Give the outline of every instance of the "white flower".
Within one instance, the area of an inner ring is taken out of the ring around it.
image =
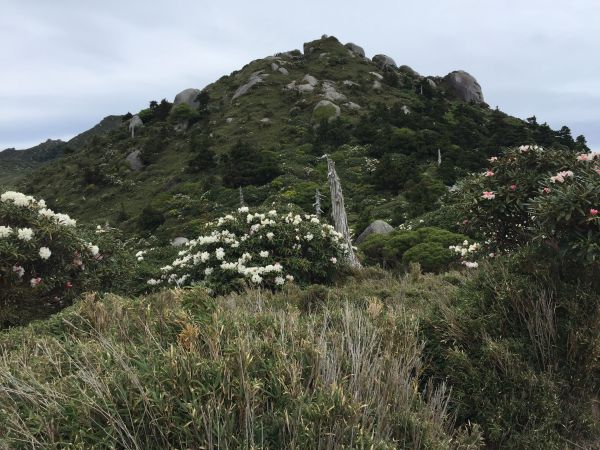
[[[255,274],[251,276],[251,281],[257,284],[261,283],[263,279],[262,278],[260,275],[256,274]]]
[[[216,250],[215,255],[218,260],[223,260],[225,253],[224,249],[220,247]]]
[[[337,262],[337,258],[335,257],[331,257],[331,259],[330,259],[333,264],[336,264]]]
[[[276,217],[277,216],[277,212],[276,210],[272,210],[268,212],[268,215],[272,217]]]
[[[38,277],[36,278],[32,278],[30,281],[30,283],[31,287],[35,287],[39,285],[42,281],[42,279]]]
[[[243,213],[247,213],[249,210],[249,208],[245,206],[238,208],[238,212]]]
[[[41,247],[39,250],[39,257],[45,260],[49,259],[50,255],[51,257],[51,252],[49,248],[45,247]]]
[[[32,239],[33,235],[33,230],[30,228],[22,228],[17,230],[17,234],[18,234],[17,238],[20,240],[26,241],[30,241]]]
[[[285,283],[285,279],[283,277],[279,276],[275,278],[275,284],[278,285],[283,285]]]
[[[268,240],[272,240],[274,237],[274,233],[272,232],[268,232],[266,235],[266,236]]]
[[[99,247],[96,245],[91,244],[93,243],[88,243],[87,246],[88,251],[93,255],[91,256],[97,256],[99,252]]]
[[[265,258],[269,256],[269,252],[267,251],[261,251],[260,254],[261,257]]]
[[[12,228],[7,226],[0,226],[0,238],[5,238],[11,235],[12,233]]]
[[[159,284],[162,282],[159,280],[153,279],[149,279],[147,282],[148,285],[154,286]]]
[[[293,276],[288,274],[285,278],[289,281],[291,282],[294,281],[294,277]]]
[[[204,270],[205,277],[206,276],[208,276],[213,273],[214,269],[209,267]]]
[[[307,241],[311,241],[314,237],[315,236],[311,233],[307,233],[309,234],[305,235],[305,238]]]
[[[478,267],[478,263],[477,262],[473,262],[463,261],[463,263],[462,264],[466,266],[468,268],[476,268]]]

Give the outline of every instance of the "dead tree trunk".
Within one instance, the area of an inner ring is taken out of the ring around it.
[[[348,264],[353,267],[360,268],[361,265],[356,256],[353,249],[348,224],[341,184],[335,168],[335,163],[326,155],[323,156],[327,159],[328,169],[328,178],[331,195],[332,215],[335,230],[343,235],[344,240],[347,247],[348,252],[346,256]]]
[[[321,200],[322,196],[318,189],[317,189],[315,193],[315,202],[313,205],[315,208],[315,215],[319,218],[320,218],[323,212],[322,208],[321,207]]]

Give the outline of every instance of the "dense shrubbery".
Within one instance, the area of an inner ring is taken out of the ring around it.
[[[103,257],[98,246],[88,240],[82,232],[76,228],[76,222],[67,215],[55,213],[46,207],[45,202],[17,192],[6,191],[0,197],[0,292],[4,316],[10,308],[9,304],[18,309],[20,305],[49,302],[62,305],[83,290],[86,271],[90,271]]]
[[[250,213],[248,207],[242,207],[235,213],[220,218],[206,226],[207,234],[192,240],[175,261],[161,269],[162,274],[156,279],[148,280],[150,285],[170,284],[180,286],[203,282],[216,292],[227,292],[247,284],[276,287],[293,280],[303,283],[328,282],[332,279],[337,266],[344,254],[345,248],[342,238],[330,225],[322,223],[316,216],[302,215],[289,212],[282,214],[274,210],[263,213]]]
[[[417,262],[421,265],[422,269],[429,272],[439,272],[448,269],[453,263],[459,262],[459,255],[450,249],[451,245],[460,244],[467,238],[463,235],[434,227],[426,227],[413,230],[406,230],[398,229],[386,235],[376,234],[370,236],[359,246],[365,256],[366,262],[370,264],[378,264],[394,269],[407,268],[410,263]]]

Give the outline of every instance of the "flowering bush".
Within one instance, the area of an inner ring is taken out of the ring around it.
[[[45,202],[18,192],[8,191],[0,195],[0,298],[4,307],[11,303],[43,300],[53,302],[63,302],[73,297],[80,289],[80,279],[83,272],[103,258],[98,246],[86,239],[76,226],[76,221],[65,214],[56,213],[46,207]]]
[[[153,286],[167,284],[179,286],[204,283],[216,292],[226,292],[248,284],[273,288],[294,280],[303,283],[325,282],[331,279],[345,251],[342,235],[334,230],[332,226],[321,222],[316,216],[297,214],[291,211],[281,215],[275,210],[251,213],[247,207],[241,207],[236,213],[227,215],[207,225],[207,233],[191,241],[171,264],[161,268],[159,277],[147,280]]]
[[[528,207],[531,201],[541,195],[547,195],[555,184],[560,184],[573,176],[572,168],[578,163],[576,154],[569,150],[555,149],[548,150],[534,145],[524,145],[517,148],[508,149],[502,157],[492,157],[489,161],[490,168],[481,174],[469,177],[459,185],[457,206],[461,213],[465,230],[469,234],[476,234],[493,247],[492,251],[507,251],[518,248],[531,240],[532,215]]]

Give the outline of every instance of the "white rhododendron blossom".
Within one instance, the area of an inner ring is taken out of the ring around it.
[[[86,231],[76,230],[76,221],[66,214],[57,213],[48,208],[44,200],[38,200],[31,196],[16,191],[8,191],[0,194],[0,287],[3,297],[15,302],[44,299],[48,296],[51,301],[61,300],[72,292],[76,292],[78,278],[90,272],[88,263],[93,260],[89,253],[93,256],[98,254],[98,247],[82,238]],[[35,288],[34,296],[25,288]]]
[[[51,251],[49,248],[45,247],[41,247],[38,252],[40,257],[40,258],[45,260],[49,259],[51,255]]]
[[[234,213],[226,215],[208,224],[206,233],[190,241],[188,245],[170,265],[160,268],[160,274],[147,281],[149,285],[167,284],[184,285],[207,284],[213,292],[223,292],[244,284],[275,288],[297,279],[302,282],[317,282],[329,279],[336,269],[336,264],[347,252],[342,234],[315,216],[271,210],[265,213],[254,211],[247,207],[241,207]]]

